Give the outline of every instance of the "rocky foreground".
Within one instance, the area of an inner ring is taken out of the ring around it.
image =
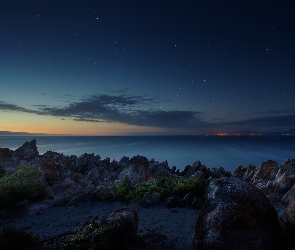
[[[79,206],[89,201],[110,202],[116,205],[113,184],[127,175],[133,186],[140,182],[145,182],[163,174],[177,177],[195,176],[204,180],[208,185],[205,202],[195,206],[196,197],[192,197],[188,194],[183,200],[172,198],[162,205],[157,199],[146,199],[147,203],[154,203],[168,207],[171,214],[179,212],[176,208],[185,206],[201,210],[195,223],[194,237],[186,236],[191,241],[189,245],[192,249],[295,249],[294,237],[295,233],[295,160],[288,159],[279,166],[277,162],[269,160],[261,163],[258,168],[252,165],[246,166],[240,166],[231,174],[222,168],[216,169],[209,169],[198,161],[180,171],[169,167],[167,162],[160,163],[153,160],[149,160],[142,156],[136,156],[132,158],[124,157],[118,162],[114,161],[110,162],[109,158],[102,160],[99,155],[89,154],[84,154],[80,156],[67,156],[60,153],[49,151],[42,155],[37,151],[36,141],[32,140],[14,151],[7,148],[0,148],[0,165],[8,172],[13,172],[21,166],[36,165],[43,173],[41,180],[47,191],[46,198],[34,205],[30,204],[31,212],[38,214],[46,208],[74,205]],[[139,210],[138,206],[115,211],[110,217],[112,221],[116,218],[125,218],[131,226],[123,228],[120,232],[124,231],[124,238],[132,240],[138,234],[138,218]],[[150,249],[174,249],[188,249],[188,244],[175,241],[170,238],[169,244],[164,239],[166,235],[158,236],[154,234],[152,238],[157,244]],[[1,211],[0,215],[4,224],[5,217],[9,217],[9,211]],[[286,215],[277,213],[274,207],[283,207]],[[166,217],[163,221],[170,220],[169,215],[161,215]],[[170,230],[177,231],[177,224],[175,228]],[[143,249],[142,244],[137,249]],[[186,233],[180,231],[179,235]],[[187,211],[181,211],[184,215]],[[151,205],[144,203],[147,207]]]

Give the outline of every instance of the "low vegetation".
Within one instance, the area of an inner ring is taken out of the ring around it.
[[[45,249],[39,239],[39,238],[34,237],[32,234],[28,233],[21,229],[14,229],[7,227],[3,229],[1,233],[0,231],[0,244],[1,250],[13,250],[11,249],[18,250],[29,250],[35,249],[33,250]]]
[[[1,178],[6,175],[6,173],[5,169],[1,166],[0,167],[0,178]]]
[[[205,182],[195,177],[191,177],[181,178],[166,176],[160,176],[155,179],[145,182],[137,183],[133,188],[128,177],[123,177],[115,186],[116,194],[116,198],[121,201],[131,201],[135,202],[140,200],[144,197],[151,194],[156,193],[160,193],[161,199],[165,199],[166,197],[174,195],[178,196],[182,196],[188,193],[192,193],[196,195],[204,195],[206,190]]]
[[[6,174],[8,173],[3,172],[3,167],[0,171],[0,209],[4,209],[8,207],[17,203],[18,202],[26,200],[33,201],[37,200],[43,197],[46,193],[45,187],[41,184],[40,178],[42,174],[40,170],[36,166],[32,166],[20,167],[18,170],[11,174]]]

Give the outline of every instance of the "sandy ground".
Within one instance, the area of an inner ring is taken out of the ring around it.
[[[123,207],[128,207],[138,212],[139,226],[138,234],[142,235],[146,232],[155,232],[163,234],[167,236],[170,242],[174,244],[177,249],[184,250],[190,249],[196,223],[200,211],[186,208],[176,208],[177,212],[173,212],[169,209],[165,208],[163,204],[158,204],[154,206],[146,208],[142,208],[136,204],[124,204],[117,202],[109,202],[111,203],[101,202],[87,201],[74,206],[56,207],[51,207],[40,210],[40,206],[34,206],[30,208],[31,212],[21,216],[4,220],[0,220],[0,231],[4,226],[9,226],[13,228],[22,228],[29,232],[31,232],[42,239],[48,239],[64,233],[73,231],[82,227],[85,223],[89,223],[96,216],[100,218],[108,216],[112,212]],[[279,216],[286,221],[284,214],[285,208],[278,204],[273,204]]]
[[[116,202],[107,203],[103,202],[92,202],[88,201],[75,206],[57,207],[53,207],[47,208],[42,211],[37,213],[35,211],[20,217],[3,221],[0,220],[0,230],[5,226],[9,226],[13,228],[22,228],[29,232],[31,232],[42,239],[47,239],[69,231],[73,231],[79,228],[96,216],[100,218],[107,216],[112,212],[123,207],[128,207],[137,211],[139,219],[139,227],[138,234],[141,235],[149,231],[160,233],[166,235],[174,244],[179,249],[189,249],[192,240],[199,211],[186,208],[176,208],[177,212],[172,212],[161,204],[147,208],[143,208],[135,204],[129,204],[127,205]]]

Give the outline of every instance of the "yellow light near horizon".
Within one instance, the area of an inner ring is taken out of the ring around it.
[[[57,134],[70,135],[124,135],[133,133],[156,132],[160,132],[161,129],[150,127],[129,125],[125,124],[117,123],[107,123],[103,122],[101,123],[83,122],[75,121],[69,118],[63,119],[58,117],[35,115],[37,114],[30,114],[18,112],[11,113],[5,112],[0,112],[1,121],[0,126],[0,131],[22,132],[35,133]]]

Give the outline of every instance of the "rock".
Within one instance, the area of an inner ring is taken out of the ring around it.
[[[0,148],[0,163],[11,162],[13,159],[13,151],[8,148]]]
[[[134,242],[137,236],[138,226],[138,216],[137,212],[131,209],[127,208],[122,208],[118,210],[117,210],[109,215],[106,221],[106,225],[108,229],[110,232],[118,242],[122,242],[124,244],[128,244]]]
[[[170,171],[165,164],[156,162],[149,162],[146,157],[140,156],[136,156],[131,159],[129,163],[130,165],[128,166],[119,174],[118,179],[120,179],[126,176],[128,176],[132,186],[140,182],[146,182],[157,177],[157,176],[164,175],[171,175]]]
[[[18,161],[22,160],[26,160],[28,162],[32,161],[34,159],[39,156],[39,152],[38,152],[36,144],[36,140],[35,139],[29,142],[27,140],[23,145],[14,151],[13,156],[13,157],[18,159]]]
[[[101,187],[95,192],[95,196],[93,198],[100,201],[110,201],[114,199],[114,197],[113,190],[109,187]]]
[[[141,200],[139,202],[139,206],[144,207],[149,207],[156,204],[160,202],[160,193],[156,193],[148,195]]]
[[[204,205],[205,204],[203,200],[198,197],[194,197],[194,198],[190,205],[189,206],[190,208],[198,210],[202,209],[202,208]]]
[[[285,193],[291,189],[295,182],[295,173],[294,168],[291,163],[291,161],[292,160],[288,159],[287,160],[283,162],[278,171],[273,182],[267,183],[269,184],[271,183],[270,187],[271,186],[273,190],[273,192],[278,193],[283,195]]]
[[[168,208],[184,207],[185,207],[186,204],[185,201],[182,201],[184,200],[178,197],[168,197],[165,202],[165,207]]]
[[[295,201],[292,201],[292,203],[291,201],[285,211],[285,215],[288,222],[289,223],[295,228]]]
[[[206,180],[211,174],[210,169],[208,168],[204,165],[202,165],[200,161],[195,161],[192,166],[189,165],[185,167],[185,168],[181,173],[181,175],[186,176],[191,176],[197,172],[202,172],[205,176]]]
[[[198,175],[203,177],[203,178],[207,179],[210,177],[217,178],[225,176],[229,177],[231,175],[230,172],[225,171],[224,168],[214,168],[210,169],[208,168],[204,165],[202,165],[200,161],[195,161],[192,166],[189,165],[185,167],[186,168],[182,171],[181,175],[186,176],[190,176],[194,175],[194,176]],[[204,174],[201,174],[202,173]]]
[[[290,202],[295,201],[295,183],[290,190],[284,194],[281,200],[282,203],[286,205],[288,205]]]
[[[252,184],[261,189],[265,188],[266,184],[267,186],[268,181],[272,181],[274,180],[279,169],[278,164],[276,161],[269,160],[265,162],[263,162],[261,163],[259,168],[258,169],[255,173],[251,181],[252,181]]]
[[[234,172],[233,175],[233,177],[235,177],[239,178],[243,180],[250,181],[253,177],[257,168],[253,165],[249,164],[251,165],[245,166],[247,167],[241,166],[237,167]]]
[[[143,249],[141,248],[136,248],[136,242],[138,238],[137,234],[138,228],[138,216],[135,210],[127,208],[122,208],[110,214],[108,217],[99,219],[97,216],[93,217],[89,222],[84,224],[83,227],[76,231],[72,232],[67,232],[52,238],[45,240],[44,245],[46,249],[97,249],[101,250],[132,249]]]
[[[231,178],[225,178],[215,179],[210,183],[206,202],[199,215],[192,244],[192,249],[280,249],[280,224],[275,210],[266,196],[257,188],[238,178],[233,177]]]

